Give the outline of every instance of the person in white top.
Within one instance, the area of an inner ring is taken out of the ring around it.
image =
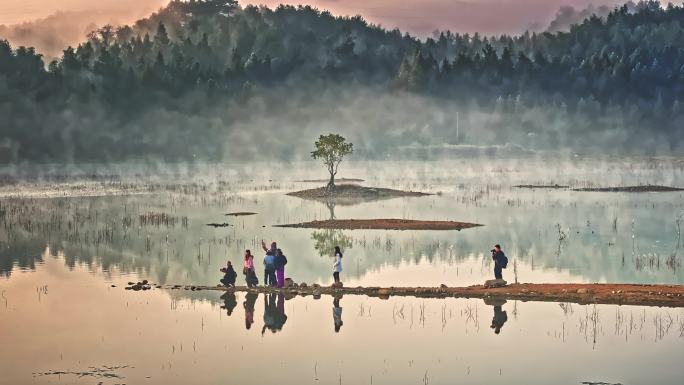
[[[340,276],[339,276],[342,271],[342,261],[343,255],[341,251],[340,250],[339,246],[335,246],[335,261],[333,267],[333,275],[335,284],[340,282]]]

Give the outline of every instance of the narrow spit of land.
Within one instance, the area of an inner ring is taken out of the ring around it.
[[[338,183],[347,183],[360,182],[364,182],[364,179],[354,178],[337,178],[334,180]],[[308,180],[298,180],[295,182],[306,183],[325,183],[329,181],[329,179],[310,179]]]
[[[671,192],[684,191],[683,188],[669,186],[655,185],[641,185],[639,186],[606,187],[586,188],[579,188],[573,189],[573,191],[596,192],[663,192]]]
[[[523,185],[518,185],[512,186],[516,188],[529,189],[566,189],[570,187],[566,185],[551,184],[553,185],[536,184],[538,185],[532,184],[521,184]]]
[[[229,288],[218,286],[193,286],[169,285],[162,287],[168,289],[207,290],[264,293],[283,293],[294,296],[347,295],[363,295],[385,299],[391,296],[406,296],[424,298],[472,298],[574,303],[583,304],[610,304],[644,306],[684,307],[684,285],[650,285],[628,284],[539,284],[523,283],[494,288],[486,288],[481,285],[466,287],[404,287],[348,287],[342,288],[324,287],[315,285],[303,287],[299,286],[280,289],[269,287],[248,288],[244,286]]]
[[[393,219],[341,219],[337,220],[324,220],[307,222],[294,224],[274,225],[274,227],[295,228],[334,229],[344,229],[348,230],[361,229],[403,230],[459,230],[474,227],[483,226],[479,224],[451,221],[433,221],[415,220]]]

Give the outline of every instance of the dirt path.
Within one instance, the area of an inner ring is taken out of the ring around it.
[[[233,288],[197,286],[165,286],[166,289],[207,290],[268,293],[281,291],[290,295],[314,296],[327,295],[364,295],[386,299],[392,296],[407,296],[427,298],[472,298],[556,302],[569,302],[583,304],[613,304],[647,306],[684,307],[684,285],[649,285],[625,284],[526,284],[512,284],[504,287],[487,289],[480,285],[465,287],[393,287],[385,288],[375,287],[337,288],[313,286],[279,289],[268,287],[247,288],[243,286]]]

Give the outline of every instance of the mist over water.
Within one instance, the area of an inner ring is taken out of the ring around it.
[[[582,297],[586,304],[447,298],[442,299],[295,294],[289,290],[268,294],[205,290],[218,284],[228,261],[236,268],[238,285],[244,285],[243,260],[246,248],[252,251],[259,282],[264,283],[263,243],[275,242],[288,258],[284,275],[299,284],[330,286],[336,245],[343,251],[341,279],[345,287],[464,287],[481,284],[495,275],[490,249],[499,243],[510,260],[502,275],[508,283],[599,283],[655,285],[653,290],[673,290],[662,285],[683,285],[684,150],[684,74],[681,27],[684,8],[645,1],[620,7],[561,8],[545,32],[492,37],[444,32],[418,38],[378,27],[358,17],[340,17],[308,7],[254,7],[217,0],[187,2],[177,1],[137,21],[137,6],[119,14],[94,14],[66,11],[34,23],[0,28],[0,161],[0,344],[0,383],[17,384],[220,384],[436,384],[466,383],[487,384],[675,384],[680,382],[684,313],[681,308],[592,304],[593,296]],[[345,187],[334,197],[290,193],[322,187],[330,178],[322,162],[311,160],[314,141],[326,134],[341,134],[355,150],[342,161],[336,185],[356,183],[364,188]],[[454,221],[480,225],[452,231],[302,228],[282,226],[335,219]],[[131,25],[97,28],[73,49],[59,49],[84,31],[84,21],[93,16],[103,23],[127,22]],[[379,193],[387,188],[426,195],[393,197]],[[147,279],[151,290],[134,291],[132,285]],[[15,46],[22,39],[35,43],[36,49]],[[639,191],[586,191],[613,187]],[[491,8],[497,1],[465,5]]]

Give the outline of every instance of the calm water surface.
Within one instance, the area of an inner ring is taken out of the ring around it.
[[[332,280],[330,250],[337,243],[345,250],[343,280],[347,286],[472,285],[492,277],[488,249],[501,242],[511,262],[503,277],[521,282],[617,282],[682,284],[680,224],[684,210],[684,193],[652,194],[600,193],[514,188],[517,183],[569,184],[573,186],[660,184],[684,186],[684,166],[677,160],[611,160],[605,161],[577,160],[553,164],[545,161],[425,162],[349,164],[345,176],[365,178],[365,185],[433,192],[435,196],[333,205],[283,195],[287,192],[316,185],[296,181],[322,176],[312,164],[244,168],[214,167],[149,177],[123,170],[120,177],[95,182],[25,183],[0,188],[0,292],[0,371],[4,383],[108,383],[375,383],[574,383],[589,382],[679,384],[684,373],[680,364],[684,346],[684,313],[679,309],[513,302],[488,304],[480,300],[373,299],[348,295],[334,302],[333,298],[227,295],[221,293],[154,290],[136,293],[122,290],[126,282],[145,279],[164,284],[216,284],[226,259],[239,266],[244,248],[258,249],[261,240],[277,240],[288,256],[287,275],[298,282],[329,284]],[[271,225],[332,218],[394,218],[456,220],[485,225],[461,231],[346,231],[275,228]],[[259,214],[246,217],[223,216],[233,211],[253,211]],[[230,227],[212,228],[205,224],[226,222]]]

